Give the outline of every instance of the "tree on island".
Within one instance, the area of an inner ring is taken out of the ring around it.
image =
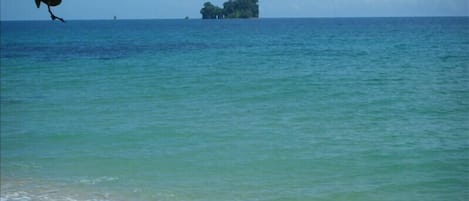
[[[258,0],[229,0],[223,4],[223,9],[219,7],[214,5],[210,2],[206,2],[200,12],[203,19],[213,19],[236,18],[259,18],[259,11]]]
[[[210,2],[206,2],[200,12],[202,14],[202,18],[205,19],[219,19],[223,18],[223,9],[222,9],[219,7],[214,5]]]

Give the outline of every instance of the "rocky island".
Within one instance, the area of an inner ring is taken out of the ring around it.
[[[202,15],[202,19],[222,19],[245,18],[259,18],[259,9],[258,0],[229,0],[223,4],[223,8],[214,5],[210,2],[204,3],[203,7],[200,12]]]

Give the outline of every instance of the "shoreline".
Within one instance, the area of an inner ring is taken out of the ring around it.
[[[56,183],[48,181],[44,181],[34,178],[15,179],[7,178],[8,179],[1,178],[0,201],[15,201],[19,200],[48,201],[92,201],[96,200],[105,201],[122,201],[119,199],[115,199],[114,196],[119,197],[108,192],[91,191],[94,189],[93,188],[87,187],[79,187],[79,185],[60,183]]]

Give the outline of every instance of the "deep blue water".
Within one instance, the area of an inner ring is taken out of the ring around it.
[[[469,200],[469,17],[451,18],[366,18],[223,20],[219,21],[177,20],[69,21],[65,24],[49,21],[1,22],[0,77],[1,83],[1,201],[26,200],[137,200],[199,201],[370,200]]]

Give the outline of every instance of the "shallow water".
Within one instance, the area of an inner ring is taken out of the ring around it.
[[[163,200],[212,201],[314,200],[467,200],[469,196],[469,18],[361,18],[327,19],[275,19],[204,21],[200,20],[72,21],[62,24],[51,22],[1,22],[1,200]]]

